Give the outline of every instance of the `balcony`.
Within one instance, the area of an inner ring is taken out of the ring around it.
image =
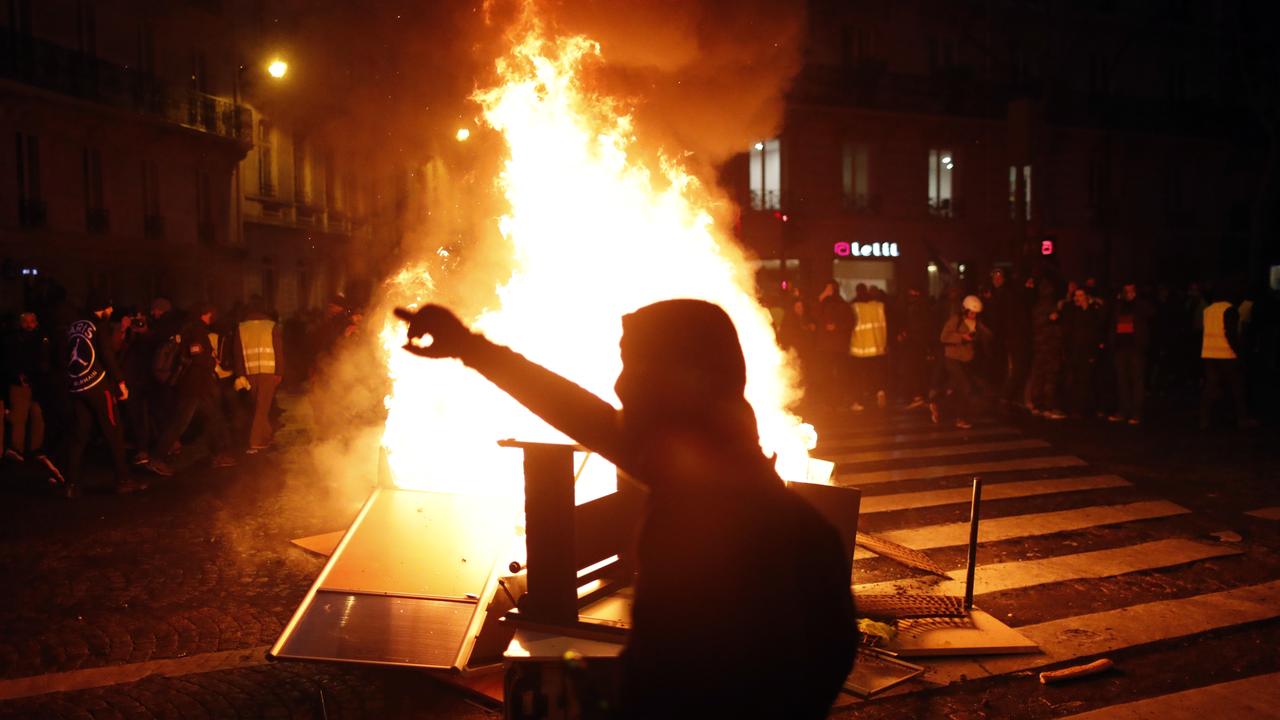
[[[191,90],[166,85],[153,76],[113,64],[49,42],[10,30],[0,30],[0,78],[119,110],[136,113],[219,137],[245,142],[249,141],[249,133],[242,121],[248,121],[248,112],[230,101]]]

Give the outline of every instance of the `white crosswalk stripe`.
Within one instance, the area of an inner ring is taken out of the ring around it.
[[[1010,426],[986,425],[964,431],[937,427],[918,415],[872,425],[821,432],[817,456],[845,466],[836,476],[836,484],[863,489],[861,531],[870,524],[878,537],[945,558],[950,578],[927,577],[886,560],[865,564],[877,555],[858,547],[855,557],[855,593],[963,595],[965,569],[955,567],[956,549],[968,543],[969,524],[963,521],[938,523],[938,519],[964,517],[973,492],[966,482],[970,476],[998,473],[985,481],[974,594],[1013,611],[1020,596],[1042,598],[1056,582],[1079,589],[1095,584],[1101,589],[1134,573],[1184,573],[1187,585],[1175,597],[1133,582],[1120,608],[1103,601],[1098,611],[1059,617],[1052,607],[1027,615],[1047,620],[1024,625],[1008,620],[1013,628],[1040,646],[1041,653],[918,659],[927,673],[889,693],[900,694],[957,681],[1021,671],[1174,638],[1185,638],[1229,627],[1280,617],[1280,580],[1224,589],[1219,581],[1203,582],[1197,569],[1206,563],[1238,561],[1243,548],[1186,536],[1191,509],[1142,491],[1123,477],[1099,471],[1084,460]],[[1080,715],[1091,720],[1127,717],[1192,717],[1153,709],[1175,706],[1179,697],[1139,701]],[[1213,716],[1214,698],[1227,696],[1233,683],[1188,691],[1187,702],[1204,704],[1197,716]],[[1240,689],[1280,684],[1276,676],[1241,681]],[[1280,508],[1261,508],[1247,514],[1261,519],[1280,519]],[[1077,551],[1077,541],[1054,546],[1056,535],[1067,533],[1066,538],[1090,539]],[[1249,707],[1275,707],[1271,698],[1270,705],[1244,702],[1233,716],[1249,716]],[[998,543],[999,562],[981,562],[984,552]],[[874,463],[867,472],[849,471],[849,464]]]

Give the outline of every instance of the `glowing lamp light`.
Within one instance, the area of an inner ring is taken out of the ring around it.
[[[471,134],[468,128],[463,127],[458,129],[455,135],[456,140],[459,142],[464,142],[468,140]]]
[[[953,161],[951,155],[945,155],[941,158],[941,162],[945,165],[951,165]]]
[[[758,151],[762,151],[764,149],[764,145],[762,142],[758,142],[754,144],[754,149]]]
[[[267,71],[270,76],[277,79],[283,78],[288,73],[288,63],[281,59],[275,59],[267,66]]]

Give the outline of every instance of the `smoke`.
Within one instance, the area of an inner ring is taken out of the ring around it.
[[[306,402],[313,430],[307,457],[298,458],[292,475],[302,482],[347,489],[369,486],[376,471],[387,389],[386,358],[377,336],[392,306],[428,296],[471,317],[496,303],[495,289],[510,276],[510,249],[497,231],[496,218],[506,210],[494,184],[505,153],[501,138],[483,126],[472,94],[495,83],[494,61],[511,49],[511,33],[532,15],[552,34],[583,34],[599,42],[601,59],[586,69],[583,82],[597,94],[617,98],[633,119],[640,155],[675,157],[712,187],[719,164],[776,132],[782,121],[783,96],[799,63],[803,14],[796,4],[747,0],[661,0],[634,2],[583,0],[485,0],[481,2],[423,2],[419,0],[278,0],[262,13],[257,30],[241,38],[245,57],[287,56],[291,70],[285,83],[254,82],[247,87],[247,98],[270,115],[365,168],[388,168],[389,177],[376,178],[378,204],[401,226],[399,266],[423,266],[415,288],[388,280],[357,329],[321,367]],[[456,141],[455,132],[464,126],[473,132],[469,142]],[[395,176],[411,178],[404,188]]]

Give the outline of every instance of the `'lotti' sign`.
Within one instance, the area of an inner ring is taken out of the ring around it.
[[[833,247],[834,254],[839,257],[899,257],[898,244],[886,242],[862,243],[836,242]]]

